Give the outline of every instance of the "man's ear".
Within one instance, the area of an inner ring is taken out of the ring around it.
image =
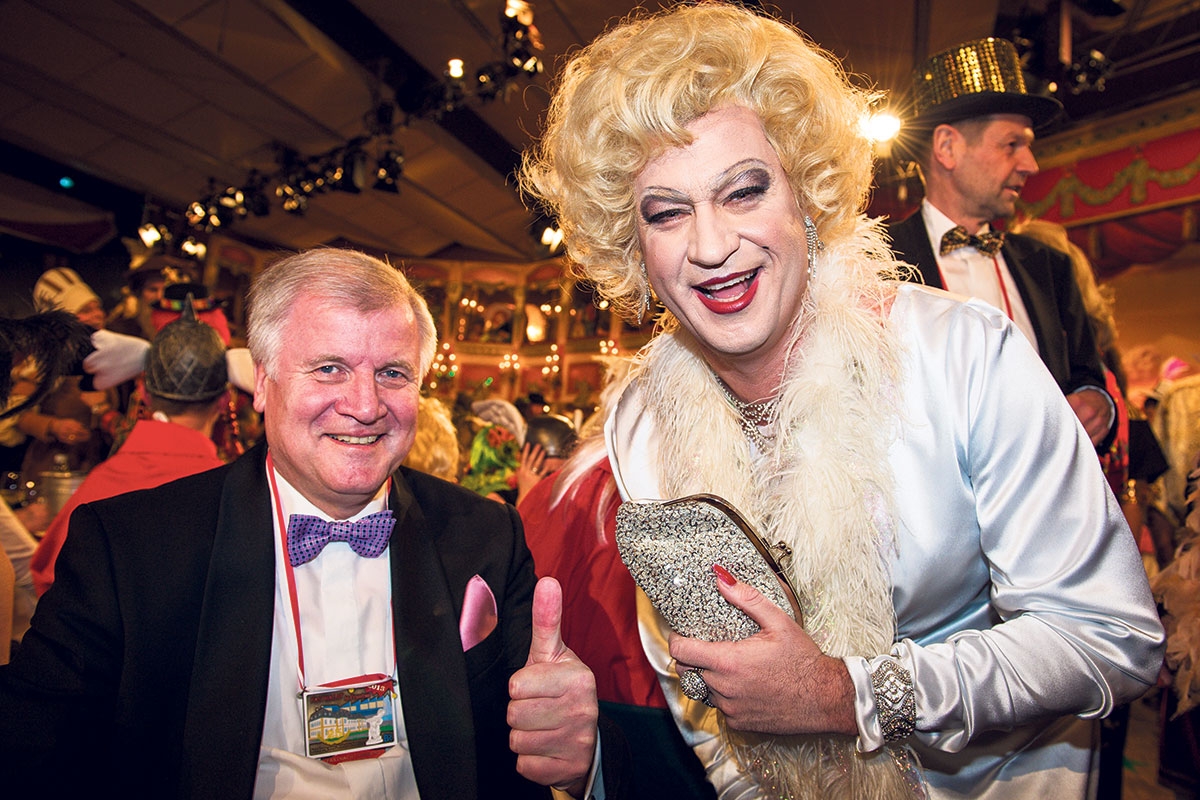
[[[937,125],[933,132],[931,143],[931,162],[938,165],[945,170],[953,170],[957,164],[961,150],[961,145],[964,141],[961,132],[952,126],[947,124]]]
[[[262,362],[254,362],[254,384],[253,407],[255,411],[262,413],[265,409],[267,385],[268,378],[265,366]]]

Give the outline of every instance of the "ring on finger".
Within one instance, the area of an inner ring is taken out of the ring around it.
[[[696,701],[701,702],[708,706],[712,707],[709,697],[710,689],[703,677],[703,669],[689,669],[680,675],[680,688],[684,695]]]

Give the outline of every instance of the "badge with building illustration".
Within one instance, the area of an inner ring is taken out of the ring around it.
[[[382,679],[374,682],[306,690],[303,695],[308,729],[306,754],[312,758],[334,758],[364,751],[389,748],[396,744],[394,680]]]

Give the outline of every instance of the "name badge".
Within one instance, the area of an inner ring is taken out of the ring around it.
[[[362,757],[376,756],[397,744],[395,726],[395,680],[380,675],[377,680],[336,686],[306,689],[302,694],[307,725],[306,755],[311,758],[327,759],[353,753],[363,753]],[[378,753],[365,753],[376,749]],[[332,758],[336,762],[344,759]]]

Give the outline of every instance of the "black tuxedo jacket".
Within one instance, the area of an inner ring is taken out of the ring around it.
[[[100,787],[113,796],[245,798],[252,794],[266,705],[275,590],[274,539],[263,446],[230,465],[152,489],[82,506],[73,516],[53,588],[41,599],[34,623],[12,664],[0,670],[0,775],[17,796],[81,796]],[[531,635],[530,609],[536,576],[516,510],[424,474],[403,469],[396,475],[389,504],[398,519],[390,543],[397,664],[404,717],[418,787],[423,800],[550,795],[517,775],[506,722],[508,676],[525,664]],[[488,638],[464,654],[457,627],[466,583],[476,573],[485,579],[496,597],[500,623]]]
[[[1008,234],[1002,249],[1003,256],[1031,319],[1041,359],[1066,395],[1084,386],[1093,386],[1105,390],[1104,374],[1090,322],[1087,316],[1069,258],[1065,255],[1030,238]],[[902,221],[888,226],[893,251],[898,259],[917,268],[917,274],[910,279],[937,288],[944,288],[922,215],[920,209]]]

